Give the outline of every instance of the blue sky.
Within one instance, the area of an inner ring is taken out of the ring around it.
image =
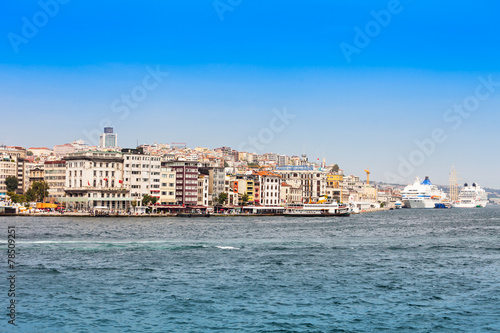
[[[91,140],[109,122],[118,133],[120,146],[157,142],[186,142],[190,146],[216,147],[226,145],[236,148],[269,129],[277,110],[286,110],[295,117],[258,146],[257,153],[274,152],[297,155],[305,150],[311,159],[326,157],[328,163],[338,163],[346,172],[361,175],[366,167],[370,167],[373,179],[383,181],[394,179],[405,184],[416,176],[429,175],[434,182],[446,184],[453,163],[463,179],[499,189],[498,167],[500,86],[490,91],[483,85],[479,90],[490,93],[457,125],[456,114],[446,113],[450,108],[474,95],[482,79],[500,83],[500,22],[497,18],[500,3],[492,1],[461,2],[399,1],[321,1],[303,2],[230,0],[210,1],[148,1],[141,3],[82,1],[63,1],[55,7],[53,1],[35,1],[10,1],[4,4],[0,19],[0,110],[2,118],[0,142],[10,145],[51,146],[79,139]],[[125,105],[121,97],[134,92],[147,92],[126,112],[116,107]],[[416,142],[431,140],[434,129],[442,130],[447,140],[422,148]],[[144,91],[144,79],[156,69],[169,75],[160,77],[161,82],[147,81],[153,88]],[[348,60],[340,47],[347,44],[358,49]],[[358,30],[366,34],[363,45],[355,43]],[[375,16],[382,17],[386,21],[376,21]]]

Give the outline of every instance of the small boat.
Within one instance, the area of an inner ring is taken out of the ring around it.
[[[435,208],[440,209],[447,209],[452,208],[451,204],[449,203],[436,203],[435,206]]]

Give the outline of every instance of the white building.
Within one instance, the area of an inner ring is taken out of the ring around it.
[[[7,194],[6,177],[17,177],[17,156],[14,156],[6,154],[0,154],[0,200],[4,200]]]
[[[322,196],[326,194],[327,176],[327,172],[316,170],[309,166],[287,166],[276,168],[275,173],[281,176],[283,181],[293,186],[299,186],[302,191],[302,198],[314,201],[316,201]]]
[[[281,205],[281,177],[280,175],[265,171],[260,171],[262,172],[258,172],[260,187],[260,204],[264,206],[277,206]]]
[[[285,205],[295,203],[302,203],[302,190],[300,186],[296,185],[287,184],[286,182],[282,182],[281,185],[281,203]]]
[[[197,205],[202,206],[208,207],[209,203],[208,201],[209,187],[209,176],[200,174],[198,177],[198,198]]]
[[[125,212],[129,210],[131,198],[129,196],[129,190],[123,184],[123,154],[116,152],[90,152],[76,152],[69,155],[65,158],[66,162],[66,177],[64,190],[67,196],[63,198],[59,198],[59,201],[66,202],[68,207],[80,210],[90,210],[94,207],[99,206],[105,206],[114,212],[119,211]]]
[[[124,174],[123,183],[130,191],[131,197],[137,201],[141,201],[146,194],[156,198],[160,201],[161,192],[160,188],[161,184],[161,157],[143,154],[138,150],[131,149],[123,153],[123,165]]]

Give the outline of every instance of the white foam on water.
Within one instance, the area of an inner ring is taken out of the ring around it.
[[[240,250],[240,248],[233,247],[229,246],[216,246],[216,248],[227,250]]]

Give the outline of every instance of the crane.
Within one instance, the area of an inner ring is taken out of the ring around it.
[[[369,178],[369,177],[371,173],[369,170],[369,168],[368,168],[364,170],[367,174],[367,185],[369,185],[369,181],[370,183]]]

